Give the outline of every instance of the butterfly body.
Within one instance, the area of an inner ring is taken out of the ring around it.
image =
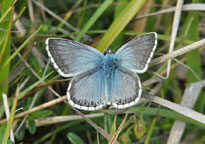
[[[111,81],[112,81],[115,74],[115,72],[117,68],[116,59],[114,54],[110,52],[108,53],[104,56],[103,63],[103,69],[104,79],[106,87],[105,86],[106,99],[106,103],[108,104],[112,103],[110,101],[110,95],[112,91],[110,85]]]
[[[110,79],[112,76],[116,68],[115,66],[116,64],[114,54],[111,54],[109,53],[105,55],[103,61],[103,70],[106,78]]]
[[[61,76],[66,77],[72,77],[72,79],[67,90],[67,96],[69,104],[74,107],[82,110],[91,111],[102,109],[103,107],[111,105],[117,109],[121,109],[130,107],[138,103],[142,93],[142,88],[140,80],[137,73],[142,73],[146,71],[149,63],[153,55],[157,42],[157,37],[156,33],[150,33],[141,36],[127,43],[120,48],[115,54],[110,51],[105,55],[93,48],[78,42],[74,42],[70,40],[63,39],[51,38],[46,40],[46,49],[51,60],[54,66]]]

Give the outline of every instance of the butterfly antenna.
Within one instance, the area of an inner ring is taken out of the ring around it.
[[[100,48],[104,49],[104,48],[100,43],[99,45],[99,41],[97,44]],[[109,48],[105,50],[104,53],[105,54],[109,52],[110,48]]]

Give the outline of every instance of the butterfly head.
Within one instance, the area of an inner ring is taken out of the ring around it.
[[[105,55],[109,54],[113,54],[112,49],[109,48],[109,49],[105,51]]]

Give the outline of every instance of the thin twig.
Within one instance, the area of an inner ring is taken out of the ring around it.
[[[203,39],[201,40],[196,42],[184,47],[172,52],[173,53],[169,53],[157,58],[152,60],[150,64],[150,66],[156,65],[160,63],[164,62],[168,60],[184,54],[188,52],[193,50],[202,46],[205,46],[205,39]]]
[[[126,113],[119,127],[115,133],[112,139],[109,143],[110,144],[114,144],[116,141],[125,123],[128,115],[128,113]]]
[[[193,3],[191,4],[187,4],[183,5],[182,10],[185,11],[205,11],[205,4],[201,3],[193,4]],[[176,8],[177,7],[170,7],[172,8],[163,9],[156,12],[151,13],[138,16],[135,20],[137,20],[148,17],[157,15],[167,13],[174,12]]]
[[[34,13],[33,6],[31,0],[28,0],[27,2],[28,6],[29,16],[32,23],[35,24],[36,22],[34,17]]]
[[[77,120],[84,119],[79,115],[70,115],[68,116],[55,116],[43,118],[36,119],[35,122],[37,127],[39,127],[47,125],[54,124],[58,123],[71,121],[73,120]],[[93,118],[100,117],[104,116],[104,113],[97,113],[93,114],[90,114],[84,115],[88,118]]]
[[[28,117],[28,115],[25,115],[23,119],[19,125],[15,132],[15,136],[16,135],[23,125],[27,119]],[[37,92],[34,96],[32,101],[29,107],[29,110],[32,109],[32,108],[34,105],[36,101],[37,97],[39,94],[39,92]],[[44,77],[46,73],[44,72],[46,72],[48,67],[45,67],[42,77]]]
[[[181,16],[181,15],[183,4],[184,1],[182,0],[178,0],[177,3],[177,4],[174,15],[174,19],[172,27],[171,37],[170,42],[169,49],[169,53],[173,52],[175,44],[177,33],[178,29]],[[171,59],[168,60],[167,69],[167,73],[165,78],[168,78],[169,77],[171,64]]]
[[[79,111],[73,107],[71,107],[74,111],[80,115],[94,128],[102,135],[109,141],[112,139],[112,136],[109,134],[103,129],[97,125],[92,121],[86,117],[84,116],[86,115],[84,115]],[[115,141],[115,144],[119,144],[119,142],[117,141]]]
[[[18,55],[22,61],[23,61],[25,65],[34,75],[35,77],[36,75],[36,79],[37,78],[42,82],[44,82],[42,79],[33,69],[28,63],[22,56],[19,52]],[[51,88],[53,87],[48,86],[48,88],[52,93],[58,97],[60,97],[60,95],[53,89]]]
[[[79,30],[78,29],[74,27],[63,19],[56,14],[54,13],[43,5],[35,0],[32,0],[32,2],[48,13],[50,15],[54,17],[58,20],[60,21],[66,26],[70,29],[74,31],[75,32],[79,32]]]
[[[197,78],[199,82],[201,79],[195,71],[189,66],[185,64],[179,60],[175,58],[172,59],[187,69],[191,71],[196,78],[196,80]]]
[[[54,100],[47,102],[41,105],[35,107],[29,110],[23,112],[19,114],[15,115],[14,120],[15,120],[29,114],[39,110],[44,109],[51,106],[59,103],[67,99],[66,96],[64,96],[59,98],[58,98]],[[2,124],[8,121],[5,119],[4,119],[0,121],[0,124]]]

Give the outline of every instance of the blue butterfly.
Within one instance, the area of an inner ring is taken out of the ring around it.
[[[53,65],[60,75],[64,77],[72,77],[72,79],[67,90],[67,98],[70,105],[76,108],[83,110],[90,111],[98,110],[108,105],[112,105],[117,109],[122,109],[130,107],[136,104],[139,100],[141,96],[142,92],[142,88],[140,80],[137,73],[144,73],[147,69],[157,45],[157,34],[154,32],[142,35],[141,35],[141,36],[132,40],[125,44],[115,53],[109,52],[105,55],[99,51],[91,47],[78,42],[71,41],[71,40],[55,38],[48,38],[46,41],[46,49],[49,56]]]

